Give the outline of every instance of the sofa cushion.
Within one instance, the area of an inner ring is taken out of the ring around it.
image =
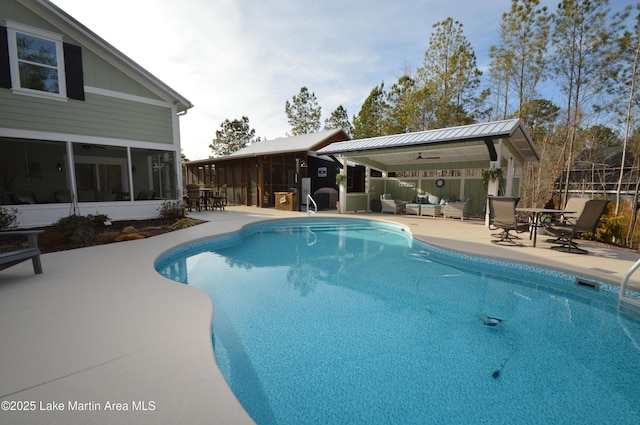
[[[19,191],[13,193],[14,202],[17,204],[35,204],[36,202],[35,196],[33,193],[24,191]]]
[[[428,198],[429,204],[437,205],[440,203],[440,199],[438,196],[434,195],[429,195]]]
[[[393,199],[391,194],[383,194],[382,197],[382,199],[387,200],[391,200]]]

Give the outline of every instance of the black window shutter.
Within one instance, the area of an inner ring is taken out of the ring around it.
[[[85,99],[81,47],[66,43],[63,43],[64,56],[67,93],[67,97],[71,99],[80,100],[84,101]]]
[[[11,82],[10,67],[8,47],[8,39],[7,30],[5,26],[0,26],[0,88],[11,88]]]

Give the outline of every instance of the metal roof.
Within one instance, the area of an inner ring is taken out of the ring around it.
[[[505,138],[513,138],[512,142],[518,145],[519,149],[528,160],[538,160],[539,156],[521,121],[517,119],[507,120],[462,126],[395,135],[384,136],[334,143],[319,150],[318,154],[334,154],[382,149],[397,147],[409,147],[426,146],[445,143],[455,143],[479,140]]]
[[[319,132],[278,139],[256,142],[227,156],[215,159],[233,159],[247,157],[252,157],[262,155],[308,151],[314,150],[317,146],[333,136],[342,132],[347,139],[349,138],[342,129],[334,129]]]

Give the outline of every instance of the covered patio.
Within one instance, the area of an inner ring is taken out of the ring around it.
[[[333,143],[319,150],[317,154],[331,156],[339,163],[341,173],[346,175],[347,182],[351,176],[347,175],[348,165],[355,164],[366,167],[364,192],[348,192],[347,185],[340,185],[340,211],[345,212],[371,211],[372,200],[380,199],[381,194],[390,194],[392,198],[408,202],[418,195],[435,195],[457,200],[466,197],[472,197],[471,214],[480,215],[484,214],[486,195],[519,196],[523,170],[527,163],[539,161],[539,154],[523,123],[516,119],[463,126]],[[483,173],[489,170],[501,170],[490,174],[502,176],[494,181],[489,180],[486,188],[483,183]]]

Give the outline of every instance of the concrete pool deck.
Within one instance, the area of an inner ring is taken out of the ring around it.
[[[253,423],[227,386],[216,366],[211,345],[210,324],[214,309],[208,297],[195,288],[169,281],[156,273],[152,265],[157,256],[174,246],[196,239],[234,231],[249,223],[276,218],[303,217],[304,213],[245,207],[230,207],[225,211],[192,212],[192,217],[208,220],[205,224],[143,240],[117,243],[42,255],[44,274],[34,276],[31,261],[0,271],[0,423],[23,424],[45,423],[60,424],[108,423],[115,424],[174,424],[179,423],[234,424]],[[407,225],[415,236],[433,245],[475,254],[541,265],[576,273],[618,285],[626,272],[640,257],[640,253],[583,242],[590,255],[567,254],[551,250],[542,236],[534,249],[524,233],[525,247],[503,247],[490,244],[491,233],[480,220],[461,220],[373,213],[369,214],[347,214],[343,216],[381,219]],[[640,288],[640,272],[632,279],[633,287]],[[336,216],[332,211],[317,216]]]

